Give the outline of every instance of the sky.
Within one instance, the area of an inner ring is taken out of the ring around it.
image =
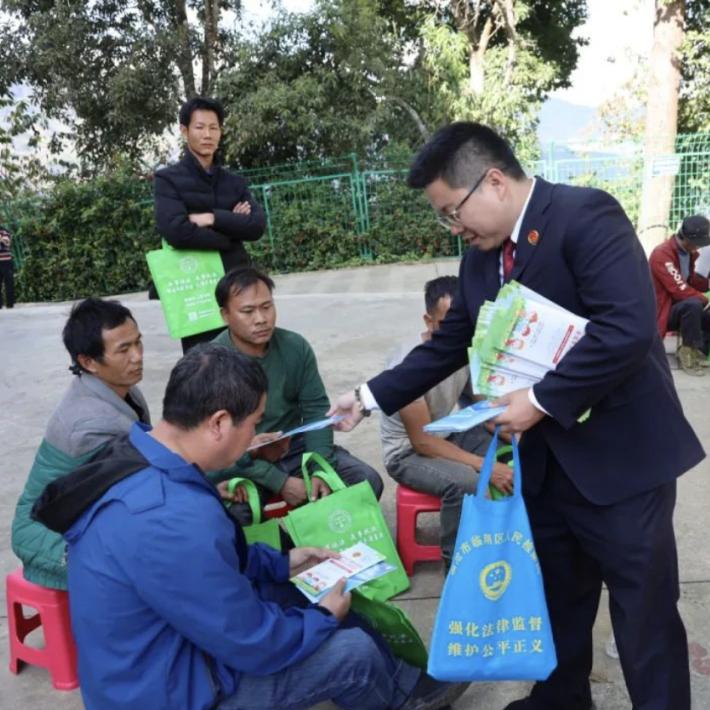
[[[588,0],[588,20],[575,34],[589,38],[589,44],[581,49],[578,65],[572,76],[572,86],[568,89],[555,92],[552,97],[575,104],[596,108],[612,96],[631,75],[633,65],[626,59],[627,51],[642,56],[649,56],[652,43],[654,12],[654,0]]]
[[[571,87],[554,93],[553,98],[584,106],[596,108],[613,95],[616,90],[630,77],[631,65],[626,59],[626,52],[630,50],[636,54],[647,55],[651,49],[654,11],[654,0],[587,0],[588,18],[586,23],[578,29],[577,35],[587,37],[590,43],[581,49],[578,67],[573,74]],[[270,6],[262,0],[244,0],[245,17],[258,23],[264,21],[270,13]],[[289,12],[305,12],[313,7],[313,0],[282,0],[283,5]]]

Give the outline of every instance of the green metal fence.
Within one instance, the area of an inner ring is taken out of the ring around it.
[[[247,172],[266,210],[268,223],[267,229],[273,256],[270,266],[284,268],[279,254],[297,247],[298,225],[293,224],[294,204],[299,203],[301,214],[305,209],[322,225],[346,230],[357,243],[359,256],[364,259],[381,258],[383,239],[388,241],[387,252],[389,256],[415,257],[424,254],[432,256],[459,256],[462,249],[461,241],[440,229],[422,194],[405,188],[406,166],[396,166],[385,169],[367,169],[352,155],[328,161],[291,164]],[[644,155],[644,146],[639,143],[620,146],[574,145],[574,157],[555,158],[553,149],[545,152],[552,156],[528,166],[528,171],[551,181],[601,188],[614,195],[620,202],[634,224],[638,224],[644,179],[654,158]],[[671,208],[664,222],[670,228],[676,226],[683,216],[696,212],[710,213],[710,134],[678,135],[675,152],[667,162],[675,176]],[[330,167],[339,169],[331,174],[327,172]],[[278,179],[260,180],[272,176]],[[342,169],[349,165],[348,174]]]
[[[327,267],[373,260],[383,261],[426,256],[459,256],[462,249],[460,241],[440,228],[422,193],[405,187],[407,165],[370,165],[353,154],[324,160],[308,161],[239,171],[249,179],[253,193],[263,206],[267,217],[266,237],[248,246],[259,263],[273,270],[288,271]],[[674,177],[672,204],[664,224],[674,226],[686,215],[697,212],[710,213],[710,134],[678,135],[674,153],[669,156],[645,156],[642,144],[629,144],[622,146],[577,145],[563,157],[551,149],[543,151],[546,158],[528,166],[529,171],[551,181],[599,187],[618,197],[633,223],[638,224],[644,181],[659,165]],[[23,210],[36,209],[36,200],[20,200],[0,206],[0,220],[12,230]],[[15,256],[21,265],[32,237],[20,232],[15,233]],[[146,187],[143,182],[135,203],[142,203]]]

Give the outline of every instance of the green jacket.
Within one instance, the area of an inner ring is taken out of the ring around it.
[[[112,438],[128,432],[133,423],[138,420],[138,412],[99,379],[88,373],[75,378],[49,421],[44,437],[37,452],[24,489],[17,504],[12,526],[12,549],[23,564],[23,576],[30,581],[49,588],[66,589],[66,545],[63,537],[31,518],[32,507],[49,483],[71,472],[90,458]],[[135,387],[130,390],[131,399],[143,413],[141,420],[149,424],[148,407],[140,391]]]
[[[266,409],[256,433],[284,431],[324,418],[330,405],[317,365],[314,353],[308,342],[298,333],[276,327],[265,355],[251,358],[261,365],[267,377],[268,384]],[[288,475],[279,468],[263,460],[254,460],[247,454],[229,469],[209,473],[208,477],[215,483],[236,476],[248,478],[270,490],[276,492],[282,488]],[[304,433],[306,450],[317,452],[333,463],[333,433],[330,428]],[[213,342],[236,349],[227,329],[214,338]]]

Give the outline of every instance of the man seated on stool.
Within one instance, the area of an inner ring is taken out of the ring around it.
[[[283,554],[263,545],[247,545],[241,527],[226,513],[219,496],[202,472],[223,467],[243,454],[265,409],[267,380],[257,362],[224,347],[205,343],[190,350],[171,371],[163,402],[163,419],[152,429],[139,423],[86,465],[48,487],[33,511],[43,523],[67,537],[69,595],[72,627],[77,644],[80,687],[86,710],[278,708],[296,710],[330,699],[343,708],[422,710],[442,709],[463,693],[467,684],[441,683],[392,655],[382,637],[349,610],[350,594],[343,591],[344,579],[316,605],[310,604],[288,581],[289,577],[336,553],[320,548],[302,547]]]
[[[264,415],[257,429],[259,433],[285,431],[325,418],[330,405],[312,348],[302,335],[276,326],[276,309],[273,297],[274,283],[268,276],[252,267],[229,271],[216,286],[216,298],[227,327],[213,342],[235,349],[259,363],[267,375],[269,397]],[[273,443],[271,447],[283,447],[282,453],[277,453],[278,460],[253,459],[248,455],[229,470],[209,475],[212,481],[223,481],[236,475],[256,482],[263,502],[276,492],[292,507],[306,503],[306,489],[301,473],[301,461],[303,452],[317,452],[329,461],[347,486],[368,480],[378,500],[384,486],[378,472],[343,448],[333,444],[333,432],[329,427],[295,436],[291,440]],[[251,523],[251,510],[238,491],[230,511],[243,525]],[[313,478],[312,496],[316,499],[331,492],[320,478]],[[229,497],[222,484],[219,489],[225,497]]]
[[[696,273],[695,267],[699,248],[710,245],[710,222],[700,214],[684,218],[679,231],[654,249],[650,257],[650,264],[656,296],[657,308],[657,323],[661,338],[670,330],[680,332],[682,343],[677,353],[680,366],[684,372],[693,375],[704,375],[702,368],[707,366],[708,345],[710,341],[710,303],[705,293],[710,288],[708,278]]]
[[[450,414],[469,381],[469,368],[464,366],[421,397],[391,416],[381,415],[381,435],[386,469],[392,478],[402,485],[441,498],[440,527],[441,550],[445,565],[449,568],[458,528],[463,494],[476,492],[478,476],[491,437],[483,425],[464,432],[450,434],[428,433],[423,430],[424,425]],[[448,311],[457,288],[458,279],[454,276],[443,276],[427,282],[425,289],[425,313],[423,317],[426,329],[421,335],[421,341],[427,341],[436,330]],[[498,489],[506,493],[512,492],[512,471],[506,464],[496,464],[491,479]],[[416,343],[412,343],[409,347],[402,347],[399,352],[387,365],[388,369],[399,364]]]
[[[72,382],[51,417],[17,506],[12,526],[12,549],[23,564],[23,577],[32,582],[48,588],[66,589],[66,544],[62,537],[31,518],[30,513],[35,502],[49,482],[69,473],[96,453],[115,437],[128,432],[135,421],[150,423],[148,406],[137,385],[141,381],[143,372],[143,348],[141,334],[131,312],[117,301],[88,298],[73,307],[63,331],[63,341],[71,359]]]

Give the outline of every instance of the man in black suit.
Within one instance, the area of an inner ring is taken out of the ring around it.
[[[217,100],[204,97],[194,97],[182,105],[179,115],[180,129],[186,145],[185,154],[178,163],[155,172],[155,212],[158,231],[165,240],[175,248],[216,250],[220,252],[225,271],[251,264],[251,260],[242,242],[258,240],[263,233],[266,224],[264,212],[249,192],[245,178],[222,168],[217,157],[224,119],[224,109]],[[198,343],[213,340],[222,328],[187,337],[182,339],[183,352]]]
[[[443,226],[472,242],[460,266],[459,289],[448,315],[430,341],[416,348],[400,365],[339,398],[332,411],[348,415],[339,428],[347,430],[378,405],[386,414],[397,411],[464,364],[482,301],[495,299],[502,281],[513,278],[589,321],[585,335],[556,367],[532,388],[516,391],[502,398],[508,409],[495,420],[505,430],[521,434],[523,490],[540,559],[559,665],[548,679],[535,685],[529,697],[510,703],[508,710],[588,710],[591,706],[592,629],[604,581],[609,589],[611,617],[629,694],[636,710],[690,710],[690,688],[686,634],[677,607],[679,588],[673,520],[677,477],[701,461],[705,453],[682,412],[655,323],[655,300],[646,258],[629,220],[615,199],[600,190],[551,184],[539,178],[527,178],[507,143],[488,127],[473,123],[456,123],[440,130],[418,154],[409,174],[409,185],[424,189]],[[577,419],[590,408],[591,416],[581,424]]]

